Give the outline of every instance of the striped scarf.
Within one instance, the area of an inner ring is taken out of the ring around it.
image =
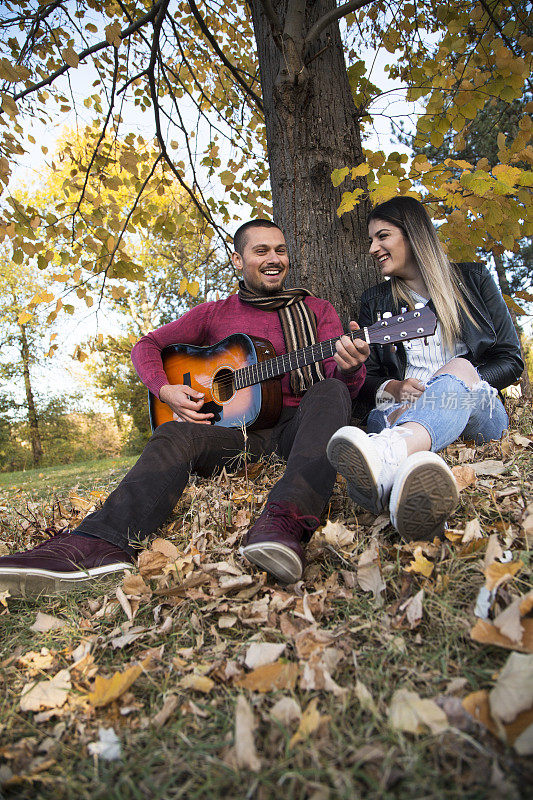
[[[259,295],[246,288],[242,280],[239,285],[238,297],[241,301],[264,310],[270,311],[277,310],[280,321],[287,350],[289,352],[317,343],[317,322],[315,313],[304,303],[305,296],[314,296],[311,292],[302,288],[286,289],[274,295]],[[312,384],[325,379],[320,363],[316,362],[290,372],[290,383],[293,394],[298,395],[304,393]]]

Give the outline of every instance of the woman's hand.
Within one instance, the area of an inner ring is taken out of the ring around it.
[[[412,378],[408,378],[401,381],[395,379],[391,380],[384,386],[384,390],[391,394],[397,402],[412,402],[422,395],[425,390],[424,384],[417,380]]]
[[[184,385],[173,385],[167,384],[162,387],[159,393],[159,399],[168,405],[174,413],[174,420],[181,421],[194,422],[200,424],[210,424],[210,419],[213,417],[213,413],[199,413],[204,401],[204,395],[188,386]]]

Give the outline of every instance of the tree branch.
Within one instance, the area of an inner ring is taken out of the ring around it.
[[[148,13],[141,17],[121,32],[120,36],[121,40],[126,39],[149,22],[156,17],[160,9],[163,4],[164,0],[159,0],[152,7]],[[17,101],[34,92],[54,82],[59,76],[63,74],[71,68],[68,64],[64,64],[45,79],[29,87],[13,96],[13,100]],[[106,39],[82,51],[78,56],[79,62],[102,49],[112,46]]]
[[[99,148],[105,137],[108,124],[113,111],[119,64],[118,53],[115,48],[115,58],[112,89],[107,116],[102,127],[99,138],[93,152],[88,166],[86,170],[84,182],[78,202],[72,216],[72,225],[73,241],[75,237],[74,226],[74,222],[76,215],[80,210],[81,206],[90,177],[91,170],[97,155]]]
[[[304,53],[312,42],[319,37],[323,30],[333,22],[347,15],[348,14],[374,2],[374,0],[351,0],[323,15],[312,27],[307,34],[304,43]]]
[[[198,9],[194,0],[188,0],[188,4],[200,28],[223,63],[237,81],[244,89],[247,94],[251,97],[260,111],[263,112],[263,108],[261,100],[246,82],[232,63],[227,58],[220,47],[216,39],[209,29]]]
[[[158,14],[154,22],[154,30],[150,63],[147,69],[151,98],[154,110],[154,118],[156,129],[156,137],[160,146],[161,154],[181,186],[189,195],[202,217],[207,219],[209,223],[219,235],[229,256],[230,252],[222,232],[209,212],[206,207],[202,206],[195,194],[176,168],[168,153],[161,128],[160,109],[157,88],[155,78],[155,68],[159,46],[159,37],[164,17],[170,0],[164,0],[162,13]]]

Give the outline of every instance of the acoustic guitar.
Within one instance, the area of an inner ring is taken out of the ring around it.
[[[252,430],[273,427],[281,413],[282,399],[280,376],[294,369],[329,358],[335,354],[338,337],[277,356],[271,343],[265,339],[244,334],[233,334],[213,345],[204,347],[185,344],[176,344],[164,348],[161,353],[164,368],[170,384],[186,385],[204,394],[202,413],[214,413],[213,424],[226,427],[246,427]],[[387,316],[373,325],[347,334],[353,339],[363,339],[370,344],[388,345],[435,334],[436,317],[429,308],[423,307],[395,316]],[[149,391],[149,411],[152,430],[164,423],[173,420],[173,410]]]

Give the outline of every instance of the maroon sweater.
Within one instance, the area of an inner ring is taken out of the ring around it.
[[[179,343],[203,346],[214,344],[233,333],[243,333],[268,339],[273,346],[278,356],[287,352],[278,313],[274,311],[266,311],[242,302],[236,294],[225,299],[204,303],[193,308],[178,319],[142,337],[132,349],[131,357],[139,377],[155,396],[159,396],[160,389],[169,382],[162,367],[161,350],[168,345]],[[322,341],[341,336],[343,331],[339,317],[329,302],[313,297],[307,297],[304,302],[315,312],[317,320],[317,340]],[[366,370],[364,364],[355,374],[344,374],[337,366],[332,357],[321,363],[326,378],[338,378],[347,385],[352,398],[356,397],[365,378]],[[285,374],[281,380],[284,406],[297,406],[301,398],[291,392],[289,374]]]

